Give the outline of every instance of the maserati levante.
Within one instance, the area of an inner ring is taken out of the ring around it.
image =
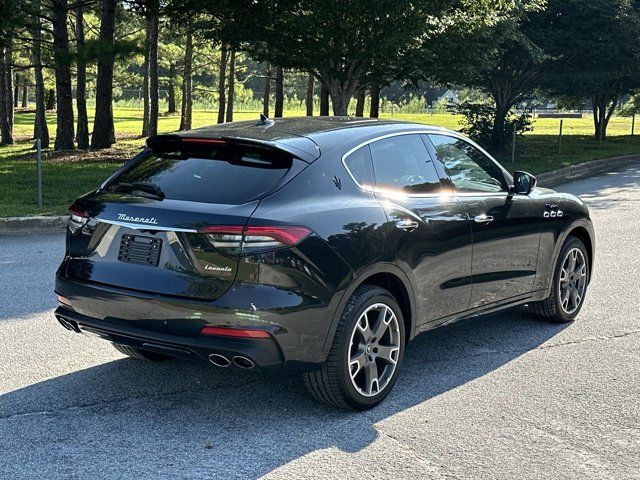
[[[384,400],[396,383],[407,345],[417,335],[461,318],[526,304],[534,317],[553,322],[573,322],[584,302],[594,259],[594,232],[587,207],[579,198],[536,186],[536,178],[525,172],[510,174],[481,147],[456,132],[420,124],[382,120],[333,117],[262,119],[148,138],[147,147],[94,190],[71,204],[65,256],[56,274],[57,320],[68,330],[103,337],[125,355],[154,362],[177,357],[206,361],[220,368],[239,368],[266,372],[299,371],[315,398],[339,408],[367,409]]]

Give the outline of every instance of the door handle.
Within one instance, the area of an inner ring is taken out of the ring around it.
[[[474,221],[477,223],[484,223],[486,224],[491,222],[495,219],[493,218],[495,217],[484,214],[480,214],[480,215],[475,216]]]
[[[412,231],[418,228],[419,224],[417,221],[406,219],[402,220],[400,220],[396,222],[395,226],[400,229],[407,231]]]

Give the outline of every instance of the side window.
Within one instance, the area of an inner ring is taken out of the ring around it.
[[[374,183],[370,152],[368,145],[367,145],[357,150],[346,157],[344,162],[346,167],[356,181],[362,186],[367,186],[372,187]]]
[[[376,187],[386,189],[400,190],[407,193],[432,193],[440,190],[440,180],[435,167],[420,136],[413,135],[400,135],[373,142],[369,146],[371,151]]]
[[[447,172],[455,188],[462,191],[497,192],[505,190],[505,180],[502,170],[489,158],[479,150],[464,140],[444,135],[428,135],[434,146],[438,157],[444,165]]]

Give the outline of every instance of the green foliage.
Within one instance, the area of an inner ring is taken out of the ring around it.
[[[96,62],[100,59],[106,57],[110,57],[115,61],[121,61],[130,59],[135,54],[141,52],[142,47],[137,41],[130,39],[124,39],[116,41],[112,43],[106,43],[98,38],[87,40],[85,46],[82,52],[78,52],[78,55],[82,55],[86,62]]]
[[[0,47],[5,46],[13,31],[22,26],[24,19],[21,13],[25,7],[25,0],[0,0]]]
[[[488,102],[481,103],[468,101],[459,103],[452,109],[454,113],[464,116],[460,123],[463,127],[461,131],[484,146],[500,146],[508,144],[512,138],[514,126],[516,130],[516,134],[521,136],[526,132],[532,130],[532,116],[530,111],[526,110],[520,112],[510,111],[507,116],[501,128],[496,132],[495,127],[496,107]]]
[[[537,33],[538,41],[556,60],[547,68],[545,83],[548,89],[556,93],[584,98],[591,98],[603,93],[610,97],[623,95],[640,86],[640,0],[601,0],[595,1],[573,0],[549,0],[549,5],[543,22],[539,22]]]
[[[506,13],[497,16],[493,22],[486,22],[473,29],[465,29],[463,24],[452,25],[436,38],[425,53],[424,74],[446,85],[464,85],[468,91],[462,96],[459,111],[467,117],[466,130],[482,142],[499,147],[510,141],[513,125],[523,132],[527,127],[527,115],[514,116],[508,113],[519,103],[529,99],[542,78],[544,67],[551,59],[550,55],[532,38],[538,28],[537,23],[544,14],[545,1],[538,0],[523,2],[510,2],[513,8]],[[482,96],[491,98],[491,107],[482,100]]]
[[[304,71],[313,71],[330,92],[335,114],[346,114],[350,98],[359,86],[375,81],[389,80],[403,75],[417,63],[414,59],[422,56],[423,46],[450,24],[470,26],[485,19],[491,19],[511,9],[513,1],[471,0],[221,0],[212,1],[188,0],[175,2],[175,8],[188,18],[198,17],[195,26],[211,38],[239,47],[258,60],[265,60],[282,67]]]
[[[622,116],[629,117],[640,113],[640,94],[633,94],[627,101],[619,110],[618,114]]]

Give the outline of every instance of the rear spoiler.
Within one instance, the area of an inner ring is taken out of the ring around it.
[[[156,153],[161,153],[178,150],[183,144],[222,144],[259,147],[284,152],[307,163],[311,163],[319,157],[320,153],[319,148],[312,142],[301,137],[300,141],[295,138],[291,138],[284,140],[268,141],[248,138],[223,136],[219,138],[188,136],[183,136],[182,135],[159,135],[151,137],[147,139],[147,147]],[[310,148],[309,143],[315,145]]]

